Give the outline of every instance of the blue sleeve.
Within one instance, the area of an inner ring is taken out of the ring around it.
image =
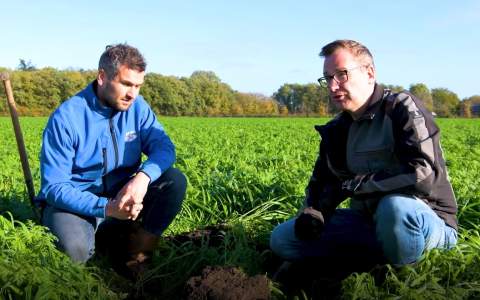
[[[72,169],[75,152],[75,136],[66,117],[64,118],[57,112],[51,117],[43,134],[43,140],[40,158],[41,180],[41,188],[39,198],[46,200],[47,203],[57,208],[87,216],[100,217],[105,217],[105,207],[107,202],[107,198],[97,196],[92,193],[86,191],[82,191],[75,187],[72,181]]]
[[[142,152],[147,155],[148,159],[144,162],[140,168],[140,170],[150,177],[151,182],[157,180],[161,175],[165,171],[172,166],[175,160],[175,147],[161,125],[157,120],[156,116],[145,101],[145,108],[142,112],[141,128],[140,133],[142,145]]]

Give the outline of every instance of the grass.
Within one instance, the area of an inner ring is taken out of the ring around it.
[[[1,219],[5,224],[0,242],[3,259],[12,263],[8,267],[0,268],[0,295],[5,298],[33,299],[39,290],[61,290],[59,286],[68,286],[68,294],[59,294],[63,298],[80,298],[73,290],[83,289],[88,298],[113,296],[119,298],[132,291],[132,295],[171,298],[180,295],[184,282],[207,265],[240,266],[247,274],[265,274],[272,255],[268,249],[268,238],[272,228],[295,214],[303,199],[303,194],[317,154],[319,138],[312,125],[325,123],[328,119],[210,118],[159,118],[177,147],[177,167],[187,175],[189,183],[186,199],[181,212],[165,235],[170,236],[216,224],[225,224],[229,228],[222,243],[213,246],[206,241],[200,244],[188,243],[179,244],[166,239],[161,242],[154,256],[154,268],[135,284],[122,287],[121,279],[117,282],[112,272],[105,269],[101,262],[84,266],[74,265],[53,247],[52,238],[43,228],[28,221],[32,216],[29,208],[12,128],[9,118],[0,118],[0,135],[3,145],[0,149],[0,208],[6,218]],[[417,265],[398,269],[388,269],[383,280],[379,281],[371,273],[353,274],[343,282],[343,296],[347,299],[393,299],[397,298],[418,299],[474,299],[479,297],[480,267],[480,243],[478,221],[480,217],[480,121],[465,119],[438,119],[442,132],[442,145],[449,169],[449,173],[459,206],[460,240],[458,246],[450,251],[429,251]],[[38,156],[41,144],[41,134],[47,118],[22,118],[21,122],[37,192],[39,187],[39,165]],[[34,254],[24,251],[7,251],[11,245],[3,242],[12,236],[16,237],[12,242],[22,249],[41,247],[44,256],[28,262],[31,267],[47,270],[47,276],[35,281],[30,275],[17,271],[18,281],[8,281],[12,274],[4,270],[15,269],[14,264],[23,267],[22,258]],[[14,294],[15,289],[23,291],[28,281],[32,283],[29,294]],[[17,237],[27,233],[31,235],[30,240]],[[277,298],[282,295],[274,288]],[[60,281],[53,274],[65,280]]]
[[[96,274],[95,269],[72,263],[69,258],[56,250],[53,243],[54,237],[46,231],[44,227],[36,225],[30,221],[24,223],[14,220],[11,215],[6,217],[0,216],[0,298],[5,299],[117,299],[121,295],[113,293]]]

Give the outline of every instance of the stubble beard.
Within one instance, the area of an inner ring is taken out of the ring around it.
[[[101,102],[106,106],[115,110],[120,111],[127,111],[133,103],[133,99],[129,101],[129,103],[124,104],[124,100],[121,100],[124,98],[115,98],[115,96],[110,93],[114,90],[110,84],[108,82],[108,84],[100,97]]]

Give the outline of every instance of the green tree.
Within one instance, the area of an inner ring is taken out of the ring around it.
[[[384,87],[386,89],[390,89],[392,92],[397,93],[405,90],[404,87],[398,85],[386,84],[380,83],[380,85]]]
[[[80,72],[76,71],[66,71],[60,72],[56,71],[57,81],[57,86],[60,92],[60,98],[62,102],[69,98],[73,96],[83,89],[89,82],[88,78]]]
[[[418,84],[414,84],[410,85],[409,91],[415,96],[424,102],[425,106],[429,111],[433,111],[433,100],[432,95],[430,91],[426,85],[422,83],[416,83]]]
[[[21,71],[15,71],[11,73],[11,78],[14,95],[20,114],[35,115],[48,115],[63,101],[71,97],[80,91],[90,82],[95,78],[96,71],[74,71],[70,70],[66,71],[57,70],[53,68],[42,68],[44,69]]]
[[[35,91],[36,91],[34,83],[34,72],[28,71],[17,71],[10,74],[11,81],[14,97],[18,108],[21,114],[23,113],[22,107],[36,107],[39,105],[35,101]]]
[[[310,83],[305,85],[295,84],[284,84],[274,93],[273,98],[281,105],[286,106],[289,112],[293,114],[303,114],[307,115],[313,114],[322,115],[326,115],[329,110],[328,94],[326,89],[322,88],[317,84]]]
[[[155,112],[161,115],[167,115],[176,116],[193,114],[192,101],[193,97],[186,83],[174,76],[163,76],[159,74],[151,73],[146,75],[144,86],[142,88],[141,93],[150,104]]]
[[[325,116],[328,112],[328,94],[327,90],[319,86],[318,84],[311,83],[304,85],[300,88],[300,100],[302,104],[303,109],[303,113],[307,116],[313,113],[313,114]]]
[[[194,71],[187,82],[187,83],[193,95],[196,110],[196,114],[209,115],[213,116],[218,115],[223,115],[231,111],[231,107],[233,102],[234,94],[233,90],[226,84],[221,82],[221,81],[215,73],[210,71]]]
[[[45,109],[52,110],[59,106],[60,103],[65,100],[61,96],[69,97],[62,94],[61,79],[60,72],[53,68],[44,68],[34,72],[32,79],[33,79],[34,95],[34,103],[44,111]]]
[[[273,98],[277,100],[280,104],[286,106],[288,110],[288,112],[292,113],[296,110],[294,108],[298,105],[296,100],[295,97],[295,93],[294,86],[291,84],[284,84],[273,94]]]
[[[438,115],[442,117],[452,117],[458,114],[458,112],[460,101],[457,95],[449,90],[445,88],[436,88],[431,91],[433,102],[434,112]]]

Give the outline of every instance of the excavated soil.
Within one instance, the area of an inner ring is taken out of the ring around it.
[[[216,247],[221,245],[225,237],[226,233],[229,229],[227,225],[220,224],[213,226],[208,226],[204,228],[172,236],[165,237],[165,240],[169,241],[179,246],[185,243],[190,242],[199,247],[202,243],[206,243],[209,246]]]
[[[270,299],[270,290],[268,278],[264,275],[257,275],[250,278],[237,268],[229,267],[215,267],[207,266],[202,272],[200,276],[191,277],[186,283],[184,291],[185,299],[194,300],[239,300],[262,299]]]
[[[182,293],[179,293],[177,297],[181,299],[226,299],[239,299],[243,300],[252,299],[270,299],[270,282],[266,275],[257,275],[250,278],[238,268],[217,266],[215,267],[207,266],[202,270],[201,275],[192,277],[185,283]],[[126,256],[125,245],[130,234],[134,233],[136,228],[130,224],[116,224],[107,226],[97,233],[97,250],[102,256],[107,257],[114,270],[119,274],[134,281],[129,282],[130,290],[133,286],[135,281],[124,268]],[[191,243],[197,246],[207,245],[210,247],[217,247],[222,245],[226,234],[230,229],[227,225],[221,224],[213,226],[208,226],[204,228],[172,236],[165,237],[165,239],[174,244],[180,246],[186,243]],[[150,281],[147,286],[143,286],[141,291],[137,290],[123,291],[119,287],[119,291],[128,293],[128,299],[152,299],[163,298],[161,287],[157,285],[155,281]]]
[[[268,245],[257,245],[256,250],[260,253],[267,254],[260,269],[266,272],[273,280],[286,298],[290,299],[302,294],[315,299],[339,299],[341,295],[341,281],[353,271],[370,271],[374,264],[366,259],[360,259],[351,255],[340,255],[341,259],[325,261],[303,261],[292,264],[285,268],[280,258],[266,252]],[[190,277],[185,283],[180,283],[173,296],[168,293],[170,299],[200,299],[204,300],[217,299],[271,299],[271,280],[265,275],[258,275],[249,277],[238,268],[221,266],[206,266],[199,276]],[[139,287],[135,281],[122,266],[124,266],[126,252],[122,250],[128,239],[129,235],[135,232],[135,226],[122,224],[120,227],[108,228],[102,233],[97,233],[98,251],[109,258],[112,266],[117,273],[132,280],[123,286],[119,285],[118,291],[128,294],[127,299],[166,299],[165,287],[161,281],[151,280]],[[223,223],[172,236],[163,237],[164,239],[180,247],[186,244],[192,244],[196,246],[220,247],[231,228]],[[380,278],[384,275],[381,271],[379,276],[374,276]]]
[[[258,275],[250,277],[237,268],[216,266],[217,267],[207,266],[202,270],[201,275],[192,277],[185,284],[183,295],[184,299],[193,300],[214,300],[219,299],[226,300],[233,299],[237,300],[264,299],[270,299],[270,286],[269,279],[264,275]],[[204,243],[212,247],[216,247],[221,245],[229,228],[225,225],[220,224],[215,226],[210,226],[190,232],[166,238],[172,242],[179,245],[190,242],[198,246]]]

